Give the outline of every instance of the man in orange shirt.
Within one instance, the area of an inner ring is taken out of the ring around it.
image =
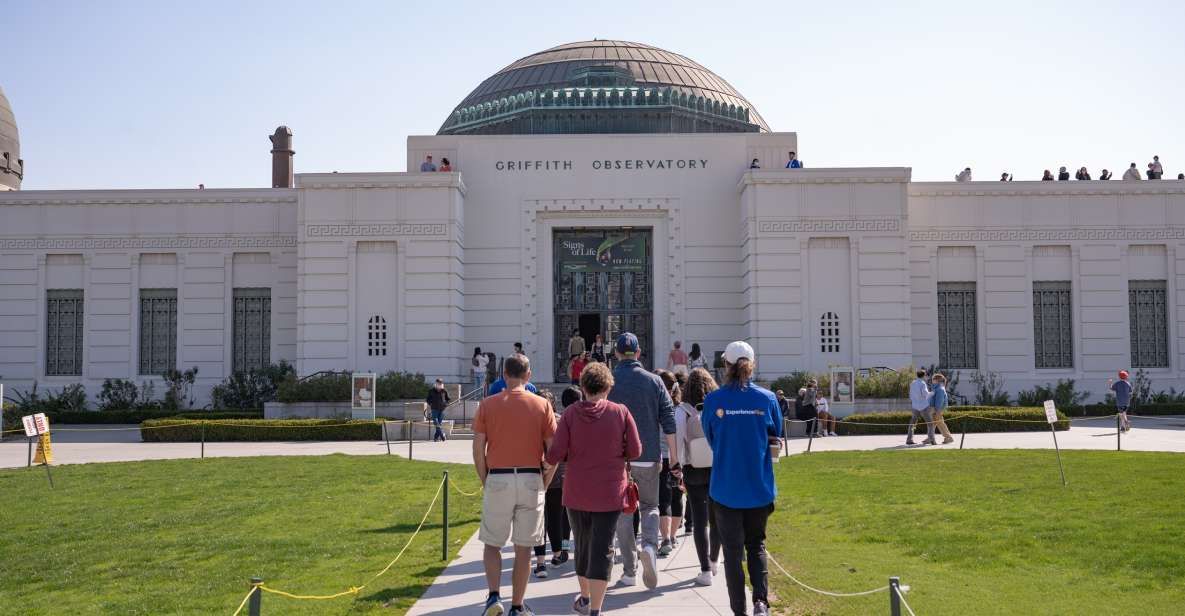
[[[533,616],[524,599],[531,566],[533,547],[543,543],[545,490],[555,469],[544,466],[543,458],[556,430],[556,421],[547,400],[524,389],[531,376],[529,361],[524,355],[514,354],[504,360],[503,375],[508,389],[481,401],[474,423],[473,457],[477,473],[484,487],[482,515],[479,539],[485,546],[483,561],[489,593],[481,616],[499,616],[505,612],[500,595],[501,570],[501,549],[509,539],[515,547],[510,616]]]

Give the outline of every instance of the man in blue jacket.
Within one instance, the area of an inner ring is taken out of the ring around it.
[[[613,372],[615,382],[608,397],[610,401],[626,406],[634,419],[642,445],[642,455],[630,464],[632,476],[639,489],[639,507],[642,547],[637,551],[632,516],[620,515],[616,533],[618,544],[622,554],[623,572],[620,584],[628,586],[636,583],[636,560],[641,560],[644,585],[651,590],[657,586],[657,571],[659,479],[661,470],[660,439],[666,438],[670,455],[670,466],[674,475],[679,476],[676,444],[674,435],[676,428],[673,402],[665,386],[659,377],[643,368],[639,361],[641,355],[639,341],[633,333],[625,332],[618,337],[614,348],[618,363]]]
[[[743,560],[747,560],[755,616],[768,616],[768,573],[765,547],[766,523],[774,508],[776,489],[773,467],[773,452],[782,434],[782,418],[778,402],[773,393],[752,383],[755,367],[755,353],[750,345],[741,340],[728,344],[724,352],[724,384],[705,398],[701,420],[705,436],[713,450],[713,470],[709,493],[716,506],[714,523],[719,530],[724,554],[724,567],[731,608],[735,616],[747,616]]]

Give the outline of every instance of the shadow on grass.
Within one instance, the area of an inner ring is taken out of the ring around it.
[[[418,521],[417,523],[408,523],[398,524],[382,528],[370,529],[358,531],[364,533],[380,533],[384,534],[391,533],[410,533],[415,531],[419,525]],[[449,529],[455,529],[461,526],[479,522],[480,518],[467,518],[460,520],[450,520]],[[438,521],[434,523],[428,522],[423,527],[423,531],[434,530],[440,530],[443,525]]]

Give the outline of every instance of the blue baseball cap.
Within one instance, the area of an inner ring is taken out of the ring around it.
[[[639,350],[639,343],[638,339],[633,333],[625,332],[618,336],[615,346],[616,351],[626,356],[633,356],[637,354]]]

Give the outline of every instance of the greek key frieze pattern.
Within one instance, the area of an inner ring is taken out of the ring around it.
[[[440,236],[447,235],[448,227],[447,223],[378,223],[374,224],[334,224],[306,225],[306,237],[337,237],[360,236]]]
[[[863,219],[859,220],[759,220],[758,225],[758,233],[805,233],[828,232],[895,232],[900,230],[901,225],[899,219]]]
[[[1141,240],[1172,240],[1185,239],[1185,228],[1170,228],[1118,229],[1114,228],[1100,229],[1001,229],[979,230],[934,230],[914,231],[910,232],[910,240],[916,242],[939,241],[968,242],[1024,242],[1047,241],[1118,241]]]
[[[267,236],[244,236],[190,237],[180,236],[158,237],[103,237],[81,238],[22,238],[0,239],[0,249],[11,250],[108,250],[232,248],[262,248],[295,247],[297,238],[293,235],[271,235]]]

